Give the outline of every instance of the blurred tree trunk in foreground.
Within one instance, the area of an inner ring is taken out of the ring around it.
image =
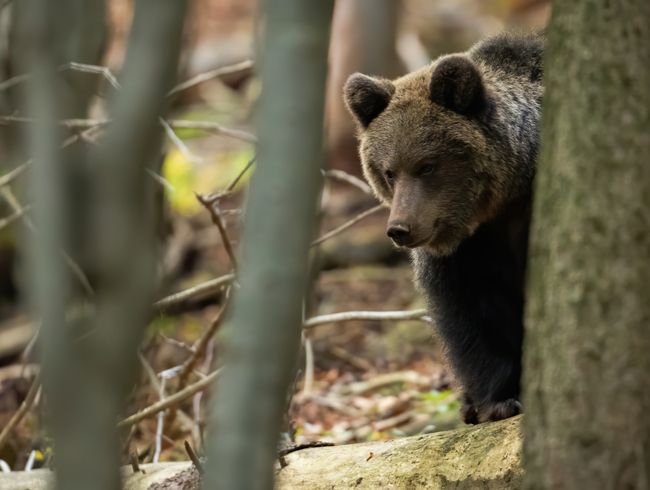
[[[642,489],[650,485],[650,164],[650,3],[646,0],[582,0],[554,2],[547,54],[542,154],[537,177],[532,243],[532,265],[529,279],[525,373],[525,450],[527,489]]]
[[[158,162],[161,129],[159,119],[165,108],[166,94],[175,80],[186,2],[182,0],[138,0],[128,50],[117,91],[110,96],[109,117],[112,121],[94,147],[74,146],[62,152],[61,143],[69,137],[57,120],[87,115],[89,98],[96,85],[96,74],[83,73],[78,86],[68,76],[71,62],[96,63],[100,55],[105,13],[104,0],[29,0],[21,3],[17,15],[18,40],[30,55],[23,67],[30,70],[26,90],[28,115],[35,119],[25,151],[35,156],[30,191],[36,202],[34,214],[35,232],[29,240],[31,252],[29,263],[33,273],[32,298],[41,320],[42,373],[50,429],[53,435],[57,486],[63,490],[113,490],[121,487],[118,433],[115,426],[132,382],[140,339],[151,312],[156,259],[153,183],[144,173]],[[85,283],[86,295],[82,298],[60,250],[71,250],[81,257],[92,276],[92,285]]]
[[[263,3],[264,27],[261,58],[262,91],[259,106],[258,128],[259,140],[258,155],[259,165],[253,179],[243,235],[239,279],[242,287],[235,293],[232,317],[225,332],[224,372],[217,385],[212,451],[208,455],[210,463],[206,478],[205,489],[269,489],[273,487],[273,467],[280,424],[286,407],[286,396],[296,365],[301,334],[303,300],[308,281],[308,253],[314,229],[320,192],[323,145],[323,119],[328,37],[333,2],[306,2],[302,0],[267,0]]]

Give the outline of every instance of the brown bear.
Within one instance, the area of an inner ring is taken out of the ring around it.
[[[397,246],[410,248],[417,282],[427,298],[432,317],[446,347],[450,364],[464,390],[463,419],[470,424],[510,417],[521,412],[520,387],[524,294],[532,188],[538,148],[541,116],[543,38],[542,34],[503,34],[478,43],[467,52],[442,56],[431,65],[392,81],[360,74],[351,75],[344,88],[345,102],[358,123],[361,157],[364,173],[379,199],[391,205],[387,234]]]

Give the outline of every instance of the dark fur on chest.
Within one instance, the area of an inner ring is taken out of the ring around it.
[[[476,422],[498,417],[489,413],[494,405],[509,400],[512,404],[520,398],[521,352],[523,332],[524,286],[530,216],[530,194],[509,204],[500,215],[490,222],[484,224],[470,237],[466,239],[451,256],[435,257],[421,250],[413,253],[418,284],[426,295],[438,331],[447,348],[449,360],[464,388],[467,408],[472,413],[465,418],[467,422]]]

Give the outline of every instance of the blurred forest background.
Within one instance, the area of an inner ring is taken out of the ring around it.
[[[313,294],[305,308],[303,355],[288,413],[287,437],[296,443],[323,442],[342,443],[382,439],[448,429],[460,424],[453,382],[413,284],[407,255],[395,250],[385,235],[386,214],[361,180],[352,122],[343,105],[340,89],[348,75],[356,71],[394,77],[422,66],[443,53],[464,50],[480,38],[506,28],[535,29],[545,26],[550,6],[542,0],[337,0],[331,39],[326,111],[327,175],[321,209],[320,242],[314,248]],[[162,282],[156,316],[149,326],[141,352],[142,369],[137,387],[130,395],[130,414],[199,382],[219,364],[219,337],[215,336],[228,303],[244,197],[254,156],[254,111],[260,85],[254,74],[256,7],[255,0],[199,0],[193,1],[182,52],[180,80],[193,81],[177,87],[170,116],[160,182],[164,192],[164,214],[160,231],[163,253],[159,266]],[[30,207],[17,155],[0,161],[0,428],[12,427],[0,435],[0,459],[13,469],[45,465],[52,444],[44,430],[39,392],[31,386],[40,362],[34,348],[38,327],[19,294],[25,266],[16,259],[22,236],[29,240]],[[124,424],[132,428],[124,458],[134,452],[140,461],[188,459],[182,442],[187,439],[201,452],[206,396],[202,389],[179,400],[169,409]],[[2,83],[21,74],[11,62],[8,14],[12,2],[0,3],[0,152],[12,156],[10,141],[15,124],[12,100],[14,85]],[[102,64],[116,74],[122,65],[133,9],[132,0],[110,0],[110,26]],[[395,311],[387,320],[326,316],[342,312],[370,312]],[[72,131],[91,144],[95,127],[87,121]],[[102,97],[94,99],[91,112],[95,121],[105,117]]]

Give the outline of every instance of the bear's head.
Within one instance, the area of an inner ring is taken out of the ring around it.
[[[358,123],[361,156],[364,173],[379,198],[391,206],[387,234],[397,245],[410,248],[423,247],[434,255],[448,255],[483,222],[494,214],[496,186],[490,174],[490,145],[483,122],[490,109],[487,90],[480,72],[471,60],[463,55],[451,55],[440,59],[432,66],[412,73],[394,81],[354,73],[346,82],[344,92],[346,104]]]

